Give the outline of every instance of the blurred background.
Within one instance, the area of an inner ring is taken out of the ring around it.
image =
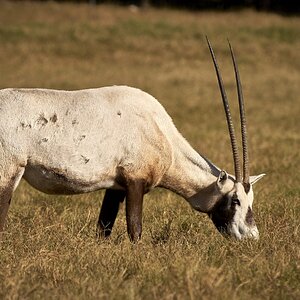
[[[159,7],[166,7],[181,8],[193,10],[205,9],[224,10],[234,9],[249,8],[253,8],[258,11],[274,11],[283,13],[287,13],[296,14],[300,12],[300,6],[299,1],[289,0],[200,0],[196,1],[174,0],[56,0],[56,2],[90,3],[91,4],[112,4],[131,5],[135,5],[141,7],[146,7],[150,6]],[[45,0],[40,0],[41,2],[45,2]],[[26,0],[20,0],[23,1],[28,1]]]

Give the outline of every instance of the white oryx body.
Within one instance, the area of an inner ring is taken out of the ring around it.
[[[74,91],[62,91],[42,89],[5,89],[0,91],[0,150],[2,161],[10,161],[11,172],[7,171],[7,164],[0,165],[1,179],[11,180],[11,173],[20,174],[34,187],[41,191],[52,194],[69,194],[89,192],[104,188],[122,188],[117,181],[120,169],[136,178],[146,180],[149,188],[161,186],[175,190],[179,189],[183,196],[192,196],[200,187],[212,182],[218,174],[218,170],[199,155],[185,140],[177,130],[168,114],[157,100],[141,90],[124,86],[113,86],[103,88]],[[182,179],[183,167],[186,174]],[[215,176],[209,176],[213,171]]]
[[[229,176],[195,151],[177,130],[168,114],[158,101],[150,95],[138,89],[122,86],[116,86],[76,91],[62,91],[42,89],[0,89],[0,233],[3,229],[12,194],[22,177],[38,190],[51,194],[72,194],[89,192],[101,189],[106,189],[98,222],[98,234],[109,237],[119,209],[119,205],[126,197],[126,207],[127,229],[131,240],[136,241],[140,238],[142,230],[142,214],[143,196],[151,189],[158,186],[171,190],[184,197],[194,209],[208,214],[220,232],[233,236],[239,239],[243,237],[258,237],[258,231],[252,215],[253,192],[252,186],[262,175],[250,177],[249,172],[245,117],[239,76],[233,53],[231,48],[237,80],[240,107],[243,149],[243,178],[241,172],[235,136],[227,99],[214,54],[209,43],[210,50],[215,65],[229,129],[234,158],[235,176]]]

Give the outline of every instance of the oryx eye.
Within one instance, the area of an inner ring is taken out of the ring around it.
[[[232,205],[236,205],[240,206],[241,205],[239,200],[235,194],[232,198]]]

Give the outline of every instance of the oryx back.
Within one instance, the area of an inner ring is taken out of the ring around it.
[[[81,193],[103,188],[114,187],[121,188],[118,179],[118,171],[126,172],[148,180],[150,185],[155,185],[171,162],[172,154],[167,134],[176,132],[174,125],[162,106],[151,95],[134,88],[113,86],[104,88],[75,91],[61,91],[42,89],[7,89],[1,91],[0,116],[0,134],[3,155],[13,156],[17,164],[25,166],[24,178],[31,184],[38,189],[48,193]]]

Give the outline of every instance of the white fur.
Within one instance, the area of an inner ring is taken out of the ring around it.
[[[6,89],[0,91],[0,139],[1,143],[0,154],[3,158],[0,167],[1,178],[12,175],[7,173],[7,164],[11,165],[12,173],[17,168],[25,168],[24,178],[29,181],[32,185],[45,192],[56,192],[52,182],[45,182],[52,179],[46,169],[57,170],[68,177],[73,182],[79,181],[83,184],[78,187],[78,192],[88,192],[102,188],[117,187],[115,180],[117,167],[122,167],[134,177],[147,177],[150,170],[155,173],[154,180],[150,183],[153,187],[160,184],[167,171],[173,176],[181,172],[172,168],[182,164],[182,160],[187,160],[190,168],[185,167],[192,181],[196,169],[202,169],[204,174],[210,172],[212,167],[194,151],[178,132],[173,124],[171,119],[162,106],[150,95],[137,89],[121,86],[105,87],[105,88],[76,91],[60,91],[40,89]],[[196,181],[205,181],[200,175]],[[45,178],[44,182],[40,182],[38,178]],[[42,171],[40,166],[45,167]]]

